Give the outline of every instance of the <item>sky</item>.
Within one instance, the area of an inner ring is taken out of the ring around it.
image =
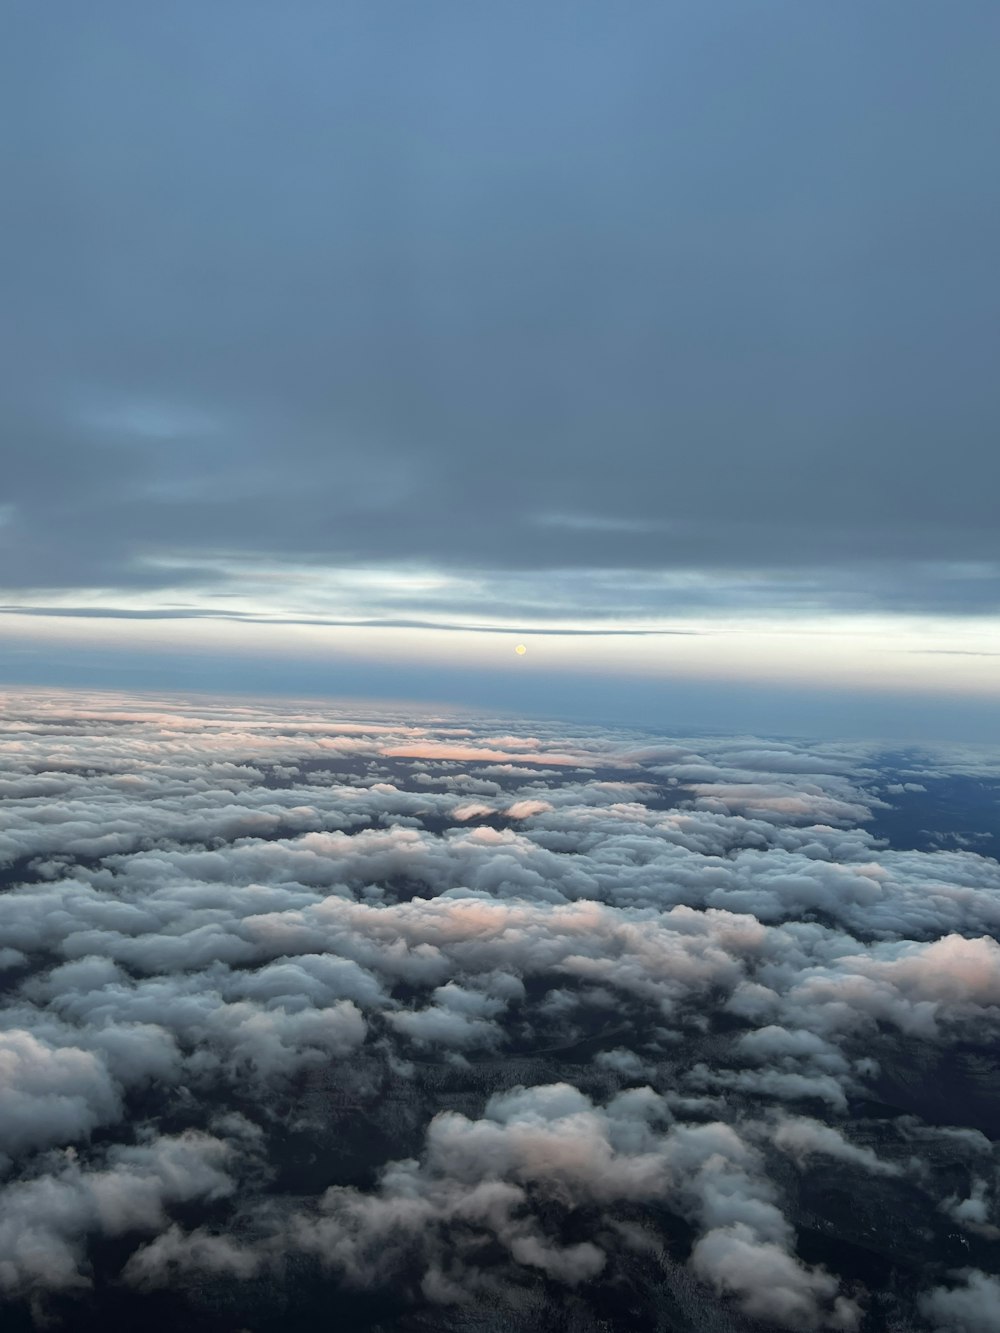
[[[0,682],[410,697],[641,723],[828,733],[1000,738],[997,341],[1000,85],[994,76],[1000,12],[993,0],[815,3],[786,0],[644,3],[309,3],[12,3],[0,47],[4,254],[0,344],[7,384],[0,422]]]

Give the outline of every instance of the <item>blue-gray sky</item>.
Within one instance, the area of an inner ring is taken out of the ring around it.
[[[4,197],[2,352],[8,386],[0,426],[0,590],[8,641],[3,677],[72,676],[81,652],[162,672],[179,659],[254,687],[248,653],[297,689],[306,659],[333,680],[380,679],[395,696],[440,666],[478,678],[489,703],[491,672],[512,670],[511,642],[539,630],[521,667],[606,681],[610,705],[626,678],[738,681],[741,689],[832,688],[978,700],[982,719],[996,710],[998,424],[1000,153],[999,9],[993,0],[852,2],[462,3],[96,3],[7,4],[0,47]]]

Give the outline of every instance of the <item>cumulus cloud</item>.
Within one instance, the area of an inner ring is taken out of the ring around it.
[[[263,1302],[293,1289],[381,1293],[401,1320],[426,1306],[447,1329],[471,1300],[539,1329],[555,1287],[588,1305],[626,1287],[637,1299],[636,1328],[655,1327],[663,1277],[700,1327],[850,1329],[887,1314],[920,1333],[978,1317],[991,1292],[1000,1109],[987,1046],[1000,1025],[1000,869],[985,855],[896,845],[870,831],[888,800],[922,800],[949,772],[946,754],[891,762],[875,748],[705,737],[640,744],[609,731],[418,718],[387,710],[365,719],[323,707],[67,696],[12,692],[2,717],[4,811],[0,905],[0,1205],[5,1217],[0,1275],[9,1302],[30,1301],[38,1317],[101,1275],[100,1292],[181,1293],[207,1318],[249,1283]],[[850,1262],[860,1225],[866,1246],[908,1275],[890,1292]],[[954,755],[954,770],[991,780],[981,756]],[[873,1210],[862,1220],[840,1200],[839,1182]]]
[[[806,1270],[778,1245],[757,1240],[750,1228],[737,1224],[730,1227],[715,1229],[698,1242],[692,1254],[692,1265],[695,1271],[709,1279],[720,1291],[737,1293],[747,1314],[773,1321],[786,1328],[811,1330],[821,1327],[850,1330],[858,1327],[860,1312],[854,1304],[837,1295],[837,1282],[825,1273]],[[821,1303],[832,1302],[832,1309],[824,1316],[821,1312]]]
[[[90,1285],[83,1268],[84,1244],[88,1234],[114,1236],[131,1232],[155,1232],[167,1226],[169,1205],[199,1200],[211,1201],[230,1195],[235,1184],[226,1170],[235,1153],[227,1141],[193,1130],[180,1135],[156,1137],[133,1146],[116,1145],[109,1150],[101,1167],[82,1168],[72,1150],[62,1155],[63,1161],[45,1174],[8,1184],[2,1190],[2,1220],[0,1224],[0,1287],[13,1295],[41,1287],[46,1291]]]
[[[854,1165],[876,1174],[897,1175],[901,1169],[897,1164],[882,1162],[871,1149],[851,1144],[837,1128],[807,1117],[783,1117],[772,1134],[772,1142],[793,1158],[801,1166],[805,1166],[813,1155],[820,1155]]]
[[[935,1333],[996,1333],[1000,1328],[1000,1280],[977,1270],[971,1269],[954,1274],[959,1280],[956,1285],[936,1287],[920,1298],[920,1310],[930,1321]]]
[[[51,1048],[29,1031],[14,1029],[0,1033],[0,1145],[5,1153],[16,1153],[25,1148],[69,1142],[87,1135],[100,1123],[118,1118],[122,1109],[119,1091],[105,1065],[94,1053],[71,1046]]]

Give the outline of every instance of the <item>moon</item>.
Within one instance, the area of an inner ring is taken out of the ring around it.
[[[526,646],[522,643],[516,646],[514,651],[519,655],[524,655],[526,652]]]

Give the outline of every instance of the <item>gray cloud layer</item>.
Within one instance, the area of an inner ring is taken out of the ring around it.
[[[244,557],[338,567],[385,560],[484,572],[520,616],[539,597],[538,570],[710,570],[719,581],[697,595],[706,604],[744,601],[750,572],[763,604],[980,611],[996,608],[997,401],[992,372],[999,192],[989,163],[1000,106],[992,59],[1000,18],[991,3],[856,6],[633,4],[627,24],[608,6],[296,5],[176,3],[162,10],[105,0],[95,7],[13,5],[2,46],[7,224],[3,358],[9,371],[0,538],[6,589],[245,587],[237,568]],[[670,615],[689,606],[690,592],[635,593],[637,612]],[[568,613],[589,600],[570,581]]]

